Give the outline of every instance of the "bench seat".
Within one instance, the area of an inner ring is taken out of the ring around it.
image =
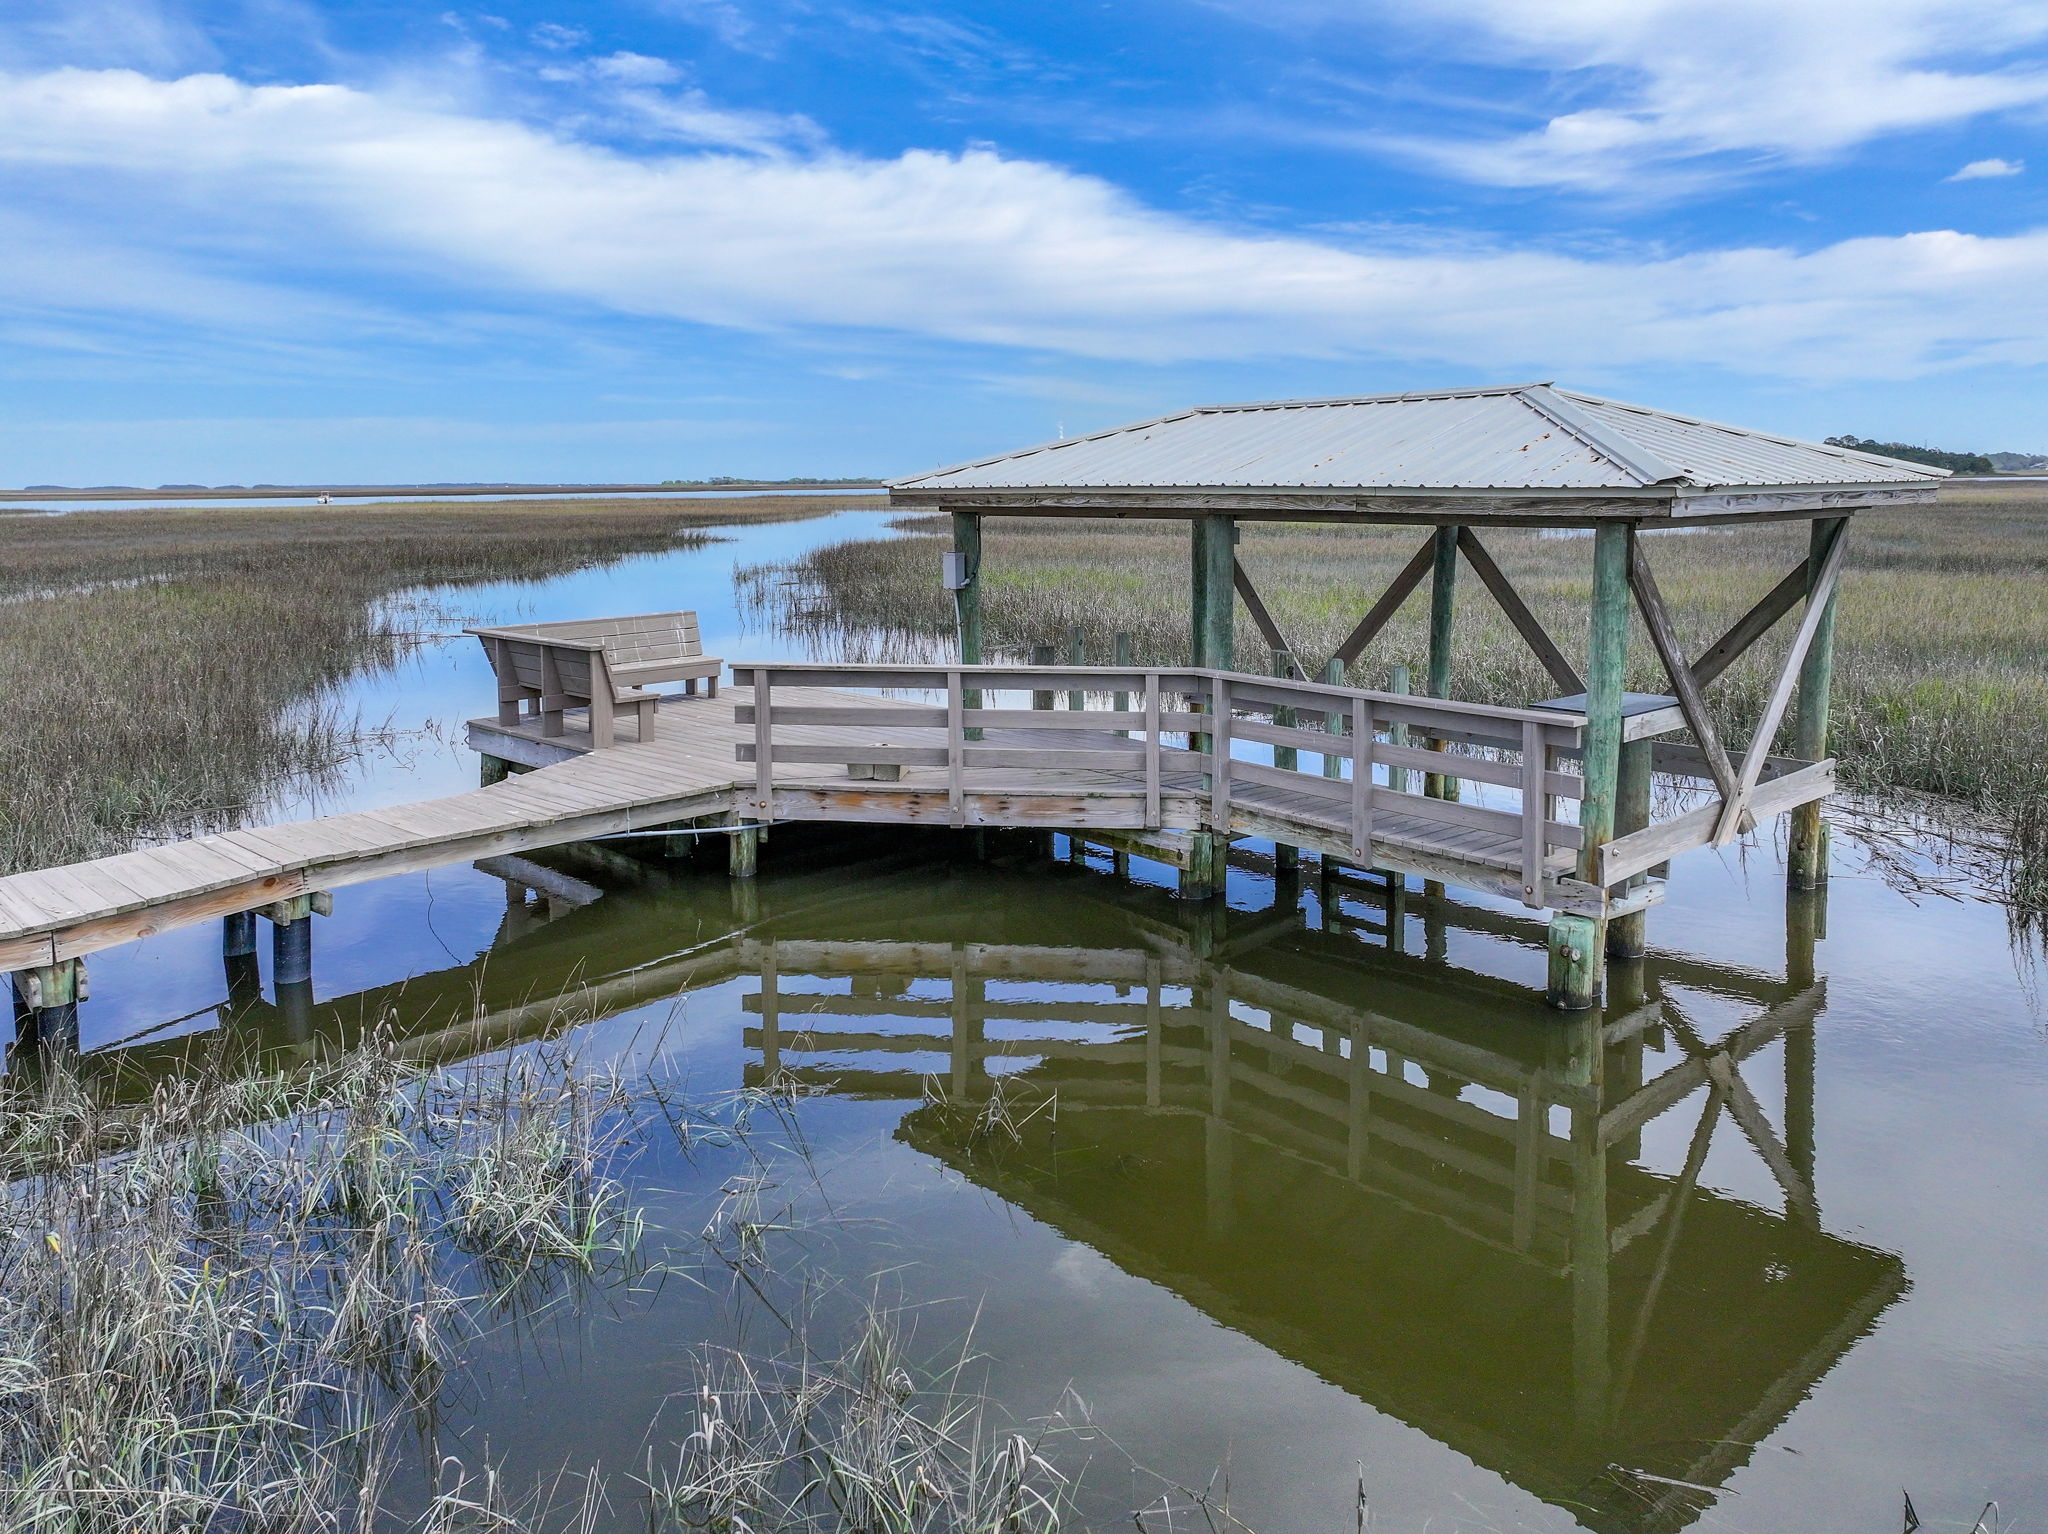
[[[615,719],[630,712],[636,719],[638,740],[650,741],[660,697],[646,688],[649,683],[682,680],[693,696],[699,680],[709,681],[710,696],[716,696],[723,660],[703,654],[695,612],[684,611],[623,617],[470,628],[489,654],[499,685],[499,721],[517,725],[523,714],[540,716],[543,735],[563,735],[565,709],[588,706],[593,747],[612,745]]]

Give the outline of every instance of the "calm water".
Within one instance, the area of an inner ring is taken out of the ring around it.
[[[2048,1236],[2048,1058],[2035,984],[1994,904],[1899,893],[1843,845],[1825,910],[1788,907],[1770,843],[1683,859],[1651,924],[1652,953],[1605,1014],[1566,1021],[1538,1006],[1544,933],[1525,913],[1471,896],[1280,878],[1247,846],[1220,907],[1179,902],[1163,868],[1052,861],[1018,844],[983,862],[953,836],[779,827],[754,888],[732,886],[716,860],[627,856],[645,843],[537,853],[519,880],[465,866],[340,891],[317,933],[314,1039],[344,1037],[388,1013],[420,1039],[483,1012],[487,1025],[446,1035],[445,1052],[568,1032],[586,1054],[629,1052],[694,1095],[727,1094],[784,1070],[814,1089],[799,1109],[806,1158],[779,1158],[775,1193],[802,1210],[775,1257],[820,1292],[824,1328],[870,1296],[913,1317],[917,1351],[943,1357],[971,1330],[983,1384],[1019,1420],[1079,1402],[1133,1460],[1190,1485],[1226,1474],[1232,1510],[1257,1530],[1350,1529],[1361,1465],[1376,1530],[1878,1530],[1896,1527],[1903,1488],[1930,1528],[1967,1530],[1988,1499],[2018,1528],[2048,1520]],[[681,1280],[607,1295],[586,1317],[488,1347],[483,1389],[459,1405],[452,1433],[526,1473],[595,1461],[623,1469],[677,1435],[693,1343],[734,1332],[723,1296]],[[451,599],[480,619],[556,618],[691,605],[728,659],[786,655],[785,642],[741,629],[730,569],[880,526],[848,515],[739,532],[730,544]],[[475,782],[458,724],[491,698],[487,667],[462,639],[358,685],[365,718],[390,722],[390,747],[316,798],[322,810],[424,797]],[[217,934],[202,927],[98,958],[84,1038],[170,1061],[174,1034],[216,1027],[223,984]],[[686,1247],[748,1164],[739,1147],[652,1152],[634,1171],[657,1233]],[[1098,1444],[1086,1506],[1107,1527],[1157,1493]],[[1018,1135],[976,1135],[972,1111],[1000,1080]],[[310,1045],[260,1004],[233,1025],[285,1049]]]

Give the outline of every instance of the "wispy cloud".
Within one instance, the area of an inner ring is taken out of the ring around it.
[[[1995,157],[1968,162],[1945,180],[1953,182],[2011,177],[2021,175],[2025,168],[2024,162]]]
[[[1120,360],[1365,356],[1458,361],[1477,370],[1585,371],[1683,362],[1783,378],[1907,377],[1974,362],[2048,363],[2048,229],[1995,238],[1945,231],[1846,240],[1806,252],[1753,246],[1680,255],[1582,255],[1480,246],[1432,250],[1246,233],[1152,210],[1106,181],[988,151],[867,157],[821,149],[762,155],[714,151],[637,156],[540,128],[335,85],[254,86],[215,74],[165,81],[126,71],[65,70],[0,79],[0,191],[20,204],[61,193],[74,218],[93,218],[125,265],[108,275],[104,303],[150,283],[132,269],[159,262],[319,291],[346,272],[401,273],[472,303],[562,311],[565,305],[786,335],[884,333]],[[19,294],[22,248],[0,241],[0,288]],[[209,285],[186,299],[211,313],[233,307]],[[76,277],[66,301],[89,302]]]
[[[1576,104],[1531,130],[1500,135],[1388,133],[1371,142],[1468,180],[1507,186],[1556,186],[1640,194],[1677,175],[1688,181],[1774,164],[1822,162],[1879,137],[2048,104],[2048,9],[2034,0],[1488,0],[1441,0],[1427,7],[1339,0],[1214,0],[1248,18],[1359,34],[1391,26],[1424,38],[1438,57],[1542,73],[1547,94],[1570,93]]]

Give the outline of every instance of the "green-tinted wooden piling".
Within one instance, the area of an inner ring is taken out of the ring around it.
[[[1232,518],[1210,515],[1191,518],[1191,585],[1190,664],[1199,668],[1232,669],[1234,662],[1235,586],[1235,524]],[[1200,734],[1189,735],[1189,750],[1203,753],[1211,749],[1211,737]]]
[[[751,879],[757,876],[760,832],[757,826],[741,826],[727,833],[729,878],[738,879]]]
[[[951,514],[953,550],[961,566],[952,594],[955,606],[957,654],[961,665],[978,665],[983,663],[983,623],[980,577],[982,554],[982,517],[980,513],[955,511]],[[980,689],[963,689],[963,707],[976,710],[982,706]],[[977,727],[966,730],[966,739],[980,740],[983,732]]]
[[[1128,631],[1118,631],[1112,637],[1112,664],[1118,668],[1134,666],[1132,636]],[[1116,691],[1113,696],[1113,709],[1118,712],[1129,712],[1131,703],[1131,694],[1127,691]],[[1128,736],[1130,732],[1126,730],[1118,730],[1119,735]]]
[[[1322,776],[1329,779],[1337,779],[1343,776],[1344,753],[1341,748],[1325,754],[1322,759]],[[1321,679],[1325,684],[1341,686],[1345,683],[1346,665],[1341,659],[1333,658],[1325,663]],[[1325,730],[1332,735],[1343,735],[1347,729],[1344,713],[1333,711],[1325,716]]]
[[[503,758],[488,754],[481,754],[479,761],[479,774],[480,786],[490,786],[505,781],[510,774],[510,764]]]
[[[1030,652],[1030,664],[1035,667],[1049,668],[1055,664],[1056,656],[1055,647],[1047,642],[1032,645]],[[1055,695],[1051,690],[1039,689],[1031,692],[1031,706],[1033,710],[1050,711],[1054,707]]]
[[[1441,699],[1450,697],[1455,621],[1456,582],[1458,562],[1458,527],[1443,526],[1436,529],[1431,580],[1427,690],[1429,696]],[[1437,798],[1458,798],[1458,780],[1443,773],[1425,774],[1425,794]],[[1441,749],[1443,742],[1432,740],[1431,749]]]
[[[1629,615],[1628,577],[1634,529],[1627,523],[1605,521],[1594,530],[1593,581],[1586,674],[1587,695],[1583,753],[1584,786],[1580,816],[1582,839],[1577,876],[1586,883],[1598,883],[1599,850],[1614,838],[1621,769],[1623,683]],[[1549,1001],[1564,1010],[1586,1008],[1598,1004],[1605,961],[1605,920],[1560,912],[1553,917],[1550,930]]]
[[[1227,869],[1228,838],[1211,831],[1189,832],[1187,863],[1179,872],[1179,886],[1182,897],[1193,900],[1210,900],[1223,892]]]
[[[1801,668],[1793,730],[1792,755],[1805,760],[1820,760],[1826,756],[1828,733],[1836,602],[1830,593]],[[1819,801],[1795,807],[1790,816],[1788,856],[1788,882],[1794,889],[1812,889],[1824,884],[1828,876],[1829,834]],[[1811,601],[1812,580],[1835,536],[1847,536],[1847,519],[1815,519],[1810,530],[1809,597]]]

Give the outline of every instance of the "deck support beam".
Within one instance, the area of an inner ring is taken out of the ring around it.
[[[1822,591],[1818,579],[1827,549],[1846,534],[1846,518],[1816,519],[1811,530],[1811,550],[1805,567],[1808,572],[1807,601],[1819,598],[1824,605],[1800,669],[1792,753],[1807,760],[1820,761],[1826,754],[1830,704],[1836,601],[1833,585]],[[1793,889],[1808,890],[1823,886],[1828,878],[1829,832],[1818,800],[1795,807],[1791,814],[1788,853],[1788,883]]]
[[[1614,838],[1621,774],[1623,681],[1626,659],[1634,528],[1629,524],[1609,521],[1595,529],[1593,585],[1589,630],[1583,764],[1585,785],[1580,813],[1582,836],[1578,872],[1583,883],[1600,884],[1600,849]],[[1548,999],[1553,1006],[1569,1011],[1598,1004],[1604,978],[1607,918],[1561,912],[1553,917],[1550,930]]]

